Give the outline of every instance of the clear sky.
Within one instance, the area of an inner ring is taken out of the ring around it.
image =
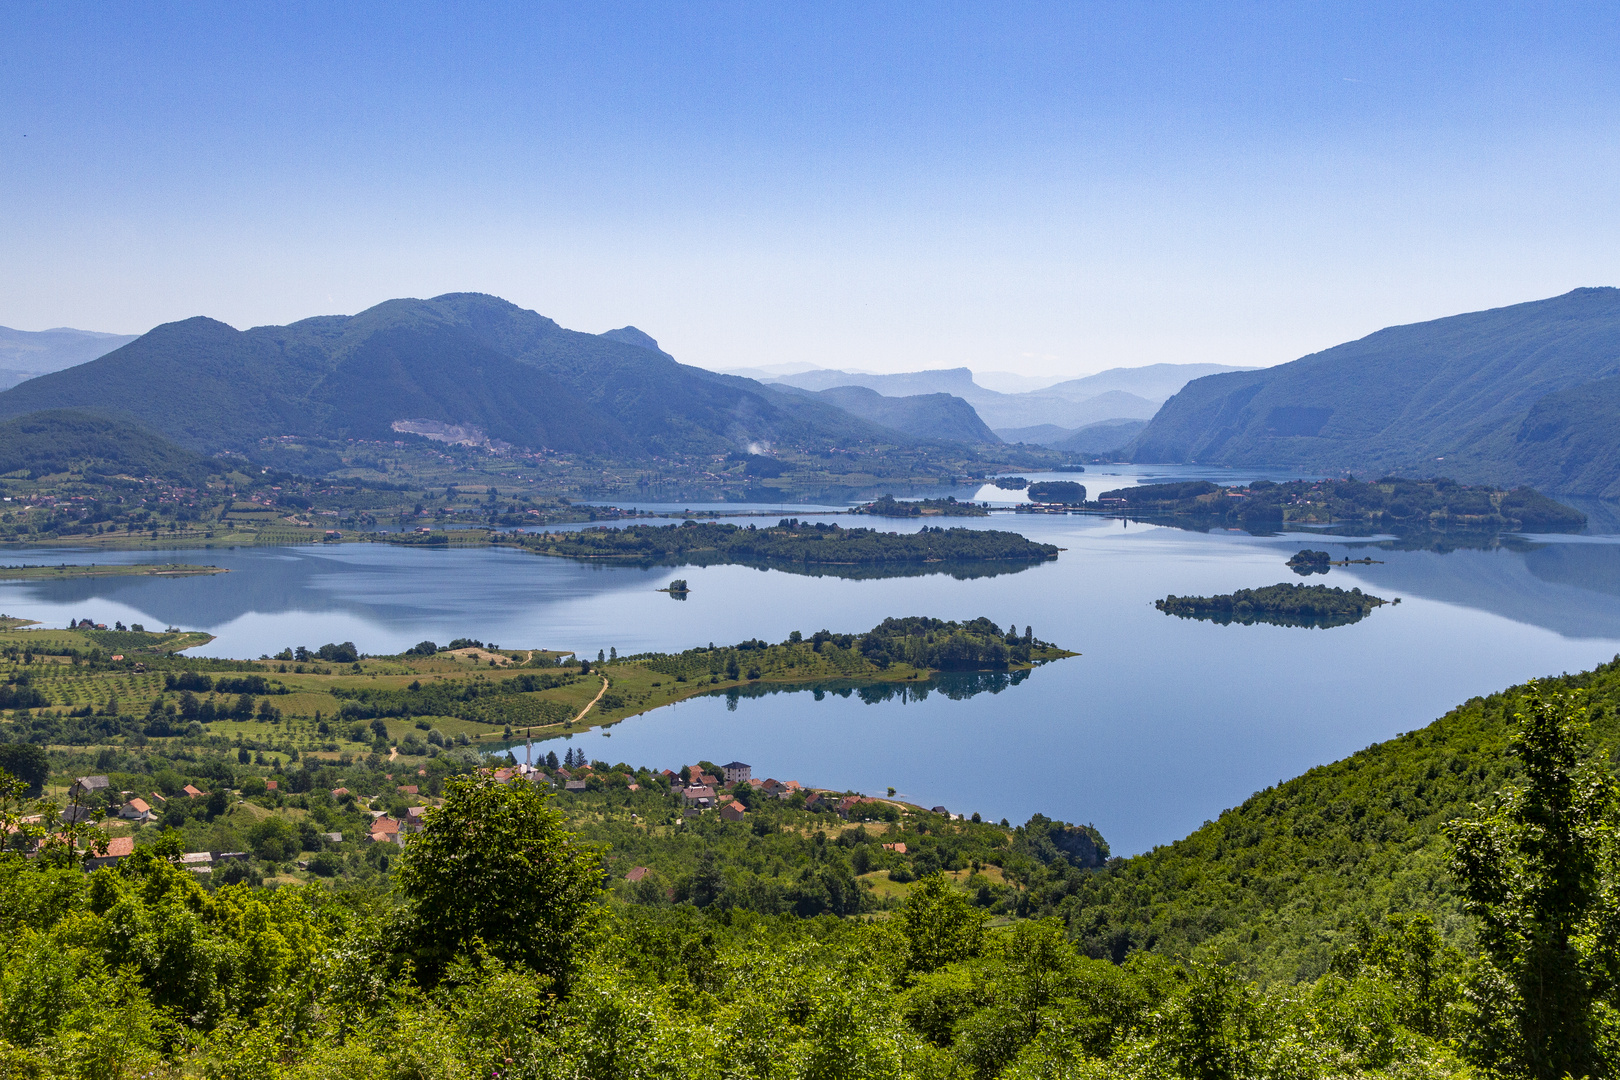
[[[1130,3],[477,4],[8,3],[0,8],[0,325],[136,332],[199,313],[242,327],[359,310],[387,297],[490,291],[584,331],[636,324],[684,361],[716,367],[802,362],[883,370],[954,366],[1060,375],[1161,361],[1272,364],[1392,325],[1620,282],[1620,4]]]

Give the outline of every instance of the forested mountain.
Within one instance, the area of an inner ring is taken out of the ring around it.
[[[795,391],[833,404],[859,418],[890,428],[917,439],[935,441],[942,440],[973,444],[1001,442],[998,436],[986,426],[972,406],[960,397],[945,393],[935,393],[890,397],[861,386],[842,386],[820,391]]]
[[[632,327],[599,336],[567,330],[551,320],[492,296],[449,293],[431,300],[394,299],[353,316],[328,316],[241,331],[202,316],[164,325],[99,360],[30,381],[0,395],[0,417],[47,409],[76,408],[132,420],[200,452],[252,448],[260,438],[284,434],[344,438],[393,439],[393,423],[410,419],[476,427],[492,438],[521,446],[617,455],[725,452],[757,441],[809,447],[892,444],[902,436],[855,418],[828,403],[676,363]]]
[[[1588,287],[1554,298],[1385,330],[1278,367],[1199,378],[1169,400],[1128,450],[1133,461],[1285,466],[1327,472],[1445,474],[1466,481],[1529,485],[1557,494],[1620,495],[1620,454],[1614,453],[1620,398],[1620,289]]]

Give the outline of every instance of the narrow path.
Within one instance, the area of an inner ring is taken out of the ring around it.
[[[574,718],[573,722],[577,723],[583,719],[601,699],[608,689],[609,685],[609,681],[606,676],[601,676],[602,680],[602,685],[601,689],[593,700]]]

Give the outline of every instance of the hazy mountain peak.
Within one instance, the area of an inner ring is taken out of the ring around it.
[[[660,353],[664,352],[654,338],[632,325],[628,325],[601,333],[600,337],[636,346]]]

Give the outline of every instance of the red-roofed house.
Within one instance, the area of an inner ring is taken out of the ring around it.
[[[626,881],[632,883],[638,882],[648,875],[651,871],[646,867],[639,866],[631,869],[625,876]]]
[[[886,843],[881,846],[886,850],[890,850],[902,855],[907,853],[907,845],[903,842],[896,842],[894,843]]]
[[[688,806],[707,807],[714,805],[716,794],[712,787],[705,785],[697,785],[686,788],[683,795]]]
[[[120,817],[142,823],[151,819],[153,815],[149,804],[139,797],[134,797],[127,802],[120,812]]]
[[[399,822],[387,817],[380,817],[374,821],[368,838],[374,842],[399,842],[401,835],[401,827]]]
[[[419,790],[417,785],[398,785],[398,792],[409,795],[417,795]]]
[[[345,787],[333,788],[331,794],[334,799],[339,799],[349,794],[349,790]]]
[[[735,801],[732,801],[727,803],[720,808],[720,816],[723,820],[730,821],[739,821],[743,819],[745,815],[745,811],[741,804]]]
[[[193,799],[205,796],[205,793],[191,785],[187,784],[182,790],[182,793],[188,797]]]
[[[108,841],[105,854],[92,857],[86,864],[89,869],[94,869],[115,864],[123,858],[133,854],[134,848],[134,837],[116,837]]]

